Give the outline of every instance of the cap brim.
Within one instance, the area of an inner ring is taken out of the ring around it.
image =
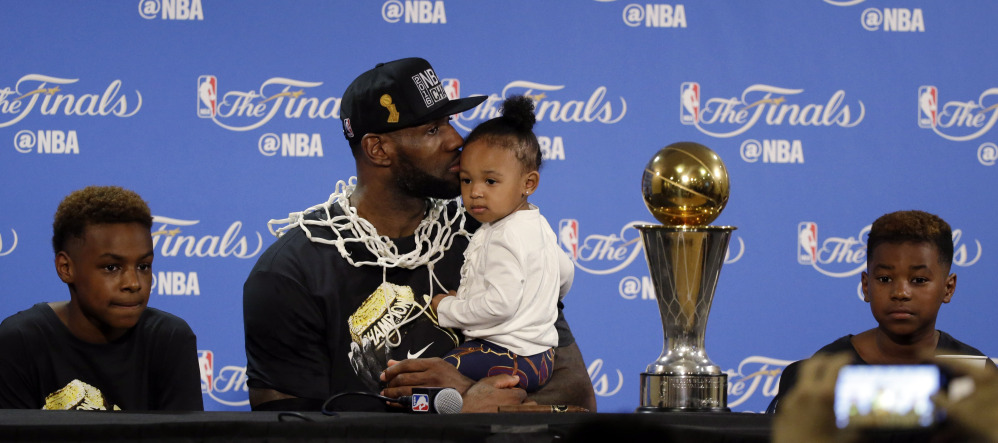
[[[477,106],[486,100],[488,96],[475,96],[451,100],[444,105],[433,111],[423,118],[419,124],[423,124],[430,121],[464,112]]]

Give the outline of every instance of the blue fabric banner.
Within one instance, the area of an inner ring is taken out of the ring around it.
[[[148,0],[89,2],[34,0],[2,3],[0,86],[0,318],[40,302],[69,299],[52,266],[51,225],[56,206],[71,191],[93,184],[114,184],[138,191],[154,211],[155,281],[149,305],[184,317],[198,335],[206,410],[248,410],[241,303],[243,282],[261,252],[274,241],[266,222],[325,201],[337,182],[354,175],[354,163],[339,126],[340,98],[349,81],[377,63],[412,56],[428,58],[452,94],[489,96],[484,104],[453,119],[462,134],[496,114],[503,98],[523,93],[537,100],[537,133],[545,153],[540,186],[532,200],[552,224],[578,269],[564,309],[585,358],[601,412],[631,412],[639,405],[639,375],[662,352],[664,333],[636,224],[656,223],[641,198],[640,181],[645,165],[660,148],[677,141],[693,141],[710,147],[723,158],[731,179],[730,203],[714,224],[735,226],[705,334],[709,357],[729,374],[728,405],[735,411],[763,411],[776,391],[781,369],[839,337],[876,326],[858,285],[866,261],[865,234],[876,217],[900,209],[921,209],[940,215],[954,227],[956,296],[940,310],[937,327],[995,357],[998,351],[991,315],[997,311],[998,231],[991,224],[998,212],[998,129],[998,60],[993,56],[998,2],[983,0],[948,2],[921,0],[690,0],[667,3],[617,1],[295,0]]]

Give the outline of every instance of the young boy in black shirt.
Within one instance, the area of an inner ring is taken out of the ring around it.
[[[940,217],[923,211],[896,211],[882,216],[872,223],[867,242],[867,270],[860,276],[865,301],[869,304],[877,326],[857,334],[846,335],[818,350],[817,354],[847,353],[854,364],[911,364],[924,363],[936,355],[984,355],[981,351],[936,328],[937,316],[942,305],[950,302],[956,289],[957,275],[951,272],[954,250],[951,226]],[[785,395],[795,386],[801,362],[795,362],[783,370],[777,395],[768,408],[775,413]],[[992,369],[998,369],[991,360],[986,360],[985,365]]]
[[[117,187],[91,187],[70,193],[61,203],[55,215],[53,243],[57,276],[68,285],[71,300],[37,304],[4,320],[0,325],[0,408],[115,410],[203,410],[196,350],[196,337],[186,322],[175,316],[146,306],[150,295],[154,254],[151,235],[152,217],[148,206],[136,193]]]

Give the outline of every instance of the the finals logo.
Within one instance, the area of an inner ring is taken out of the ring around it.
[[[930,129],[942,138],[953,141],[966,141],[978,138],[993,128],[998,120],[998,88],[990,88],[981,93],[975,101],[960,101],[956,100],[941,102],[938,87],[925,85],[919,87],[917,99],[918,127],[925,129]]]
[[[798,239],[797,256],[799,264],[811,267],[823,275],[836,278],[845,278],[857,275],[867,268],[866,241],[872,225],[865,226],[856,236],[840,237],[831,236],[821,240],[817,223],[807,221],[799,223],[797,234]],[[974,238],[973,242],[975,247],[972,253],[968,251],[968,244],[962,241],[962,229],[952,229],[954,247],[953,266],[968,267],[974,265],[981,258],[983,251],[980,241]]]
[[[261,250],[263,245],[263,239],[259,231],[255,232],[249,237],[242,233],[243,222],[239,221],[232,222],[222,235],[206,235],[186,234],[185,230],[200,223],[200,220],[189,220],[153,215],[154,229],[152,233],[153,248],[160,248],[156,255],[160,257],[172,257],[176,256],[191,257],[234,257],[244,259],[254,258]],[[255,242],[249,241],[255,234]]]
[[[96,117],[113,116],[125,118],[135,115],[142,108],[142,95],[138,90],[134,91],[134,101],[130,102],[126,93],[122,92],[122,80],[115,79],[100,93],[71,93],[63,90],[69,85],[77,83],[79,79],[57,77],[39,74],[28,74],[18,79],[13,88],[7,86],[0,89],[0,128],[16,124],[37,109],[40,115],[47,116],[61,114],[67,116],[91,116]]]
[[[215,75],[200,75],[197,80],[197,117],[211,120],[223,128],[233,131],[249,131],[260,127],[267,123],[282,111],[285,118],[292,119],[306,118],[313,119],[339,119],[340,97],[311,97],[306,94],[307,89],[321,86],[323,82],[311,82],[279,77],[270,78],[263,82],[257,90],[239,91],[230,91],[223,94],[219,91],[219,81]],[[238,121],[245,124],[227,123],[230,121]]]
[[[618,233],[604,234],[589,234],[583,237],[580,233],[580,223],[575,219],[561,219],[559,223],[557,233],[559,244],[572,260],[577,268],[587,273],[595,275],[607,275],[617,273],[632,264],[644,251],[640,233],[636,226],[654,224],[646,221],[632,221],[624,224]],[[745,251],[744,241],[740,238],[733,238],[732,243],[726,251],[724,264],[730,264],[740,260]],[[730,247],[737,242],[738,252],[734,254]]]
[[[249,405],[246,366],[227,365],[220,367],[217,375],[215,369],[215,358],[213,350],[198,350],[198,358],[201,380],[201,392],[219,404],[235,407]]]
[[[739,97],[719,97],[703,99],[701,85],[696,82],[683,82],[680,88],[680,122],[685,125],[692,125],[704,134],[719,138],[729,138],[744,133],[759,123],[771,126],[837,126],[847,128],[857,126],[865,117],[865,106],[861,100],[852,106],[846,102],[846,92],[842,90],[835,91],[824,103],[795,103],[797,97],[804,89],[793,89],[761,84],[752,85],[743,90]],[[722,130],[709,130],[716,127]]]
[[[462,114],[455,115],[453,125],[463,130],[469,131],[480,122],[499,116],[501,112],[501,103],[505,98],[515,95],[530,97],[535,102],[535,115],[538,122],[543,121],[569,123],[591,123],[614,124],[622,120],[627,113],[627,101],[621,96],[615,98],[611,97],[606,86],[596,86],[588,96],[563,97],[565,85],[556,85],[523,80],[517,80],[509,83],[503,88],[500,94],[493,93],[479,106]]]

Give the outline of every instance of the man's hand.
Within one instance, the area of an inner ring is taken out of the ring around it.
[[[523,404],[526,397],[526,391],[518,388],[519,378],[508,374],[503,374],[484,378],[471,386],[463,396],[463,401],[462,413],[497,413],[499,406]]]
[[[380,376],[380,380],[386,384],[386,388],[382,391],[382,395],[392,398],[411,395],[411,387],[448,387],[456,389],[463,395],[475,382],[464,376],[452,365],[439,358],[421,358],[400,361],[388,360],[388,367]]]
[[[388,385],[380,394],[392,398],[410,395],[413,387],[448,387],[456,389],[463,397],[463,412],[497,412],[499,405],[515,405],[522,404],[526,398],[526,392],[518,388],[519,378],[511,375],[500,375],[484,378],[477,383],[461,374],[455,367],[439,358],[425,358],[400,361],[389,360],[388,367],[382,375],[382,381]]]
[[[937,360],[936,363],[947,368],[956,375],[968,376],[973,382],[973,391],[964,397],[957,399],[951,399],[945,395],[939,395],[933,399],[939,408],[946,412],[947,425],[951,430],[963,435],[981,439],[981,441],[998,441],[998,408],[994,407],[998,404],[998,374],[991,368],[978,368],[959,363],[946,360]]]
[[[348,353],[348,359],[355,372],[365,385],[374,392],[380,389],[379,379],[380,375],[378,371],[379,365],[376,359],[374,344],[366,338],[362,338],[362,345],[358,345],[355,341],[350,343],[350,350]]]
[[[576,343],[567,346],[556,348],[553,373],[547,384],[540,389],[530,395],[530,399],[538,404],[549,405],[569,405],[580,406],[593,412],[597,411],[594,389],[581,353]]]
[[[445,294],[439,294],[433,297],[431,301],[431,308],[434,313],[438,312],[437,311],[437,307],[442,299],[446,297],[452,296],[456,296],[456,291],[452,290]]]
[[[773,443],[787,443],[810,442],[816,443],[853,442],[858,438],[854,431],[838,429],[835,424],[834,405],[835,387],[839,370],[853,359],[851,355],[845,354],[830,355],[826,354],[818,354],[801,363],[798,380],[795,386],[786,395],[773,421],[772,438]]]

